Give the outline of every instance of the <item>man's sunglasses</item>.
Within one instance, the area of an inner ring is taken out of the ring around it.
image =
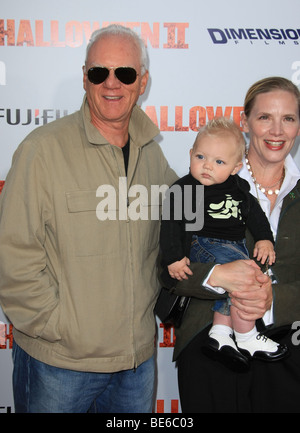
[[[116,68],[112,67],[110,68],[97,66],[98,67],[93,67],[89,69],[87,75],[90,82],[97,85],[104,82],[109,76],[110,70],[114,70],[115,75],[118,80],[122,83],[127,85],[132,84],[136,81],[137,75],[138,75],[135,69],[131,67],[118,67]]]

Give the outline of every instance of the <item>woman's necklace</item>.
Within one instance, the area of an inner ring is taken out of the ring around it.
[[[270,195],[270,196],[274,194],[278,195],[279,193],[282,182],[285,176],[285,170],[283,167],[283,173],[281,177],[277,182],[270,186],[263,186],[257,182],[256,178],[254,176],[248,157],[248,154],[246,154],[245,159],[246,165],[250,175],[254,183],[256,188],[260,189],[262,193]],[[274,190],[273,188],[277,186],[278,184],[278,187]]]

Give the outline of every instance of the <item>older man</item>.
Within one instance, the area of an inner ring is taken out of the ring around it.
[[[145,90],[148,78],[145,47],[139,37],[129,29],[113,25],[94,33],[88,46],[83,81],[86,94],[80,111],[33,131],[21,144],[17,150],[1,196],[0,209],[0,304],[14,326],[14,372],[13,377],[16,412],[85,412],[93,410],[100,412],[147,412],[152,410],[154,377],[154,346],[155,324],[153,309],[157,294],[156,263],[158,251],[159,226],[157,202],[151,203],[152,185],[169,185],[175,181],[176,175],[169,167],[157,143],[153,140],[159,131],[136,104],[139,97]],[[137,204],[139,190],[143,199]],[[131,205],[136,212],[129,212]]]

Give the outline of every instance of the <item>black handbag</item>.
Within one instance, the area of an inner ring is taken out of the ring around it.
[[[161,321],[163,323],[172,325],[178,328],[181,324],[184,315],[186,311],[190,301],[190,297],[180,296],[170,292],[167,288],[162,288],[158,297],[154,310],[155,313]]]

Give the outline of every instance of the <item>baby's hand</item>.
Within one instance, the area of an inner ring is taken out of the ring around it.
[[[168,270],[171,277],[181,281],[184,279],[188,279],[188,275],[193,275],[193,274],[189,267],[190,263],[190,260],[186,257],[179,261],[177,261],[168,266]]]
[[[265,240],[260,241],[256,242],[253,254],[254,257],[263,264],[268,260],[268,264],[271,266],[275,261],[275,253],[274,249],[273,244],[271,241]]]

